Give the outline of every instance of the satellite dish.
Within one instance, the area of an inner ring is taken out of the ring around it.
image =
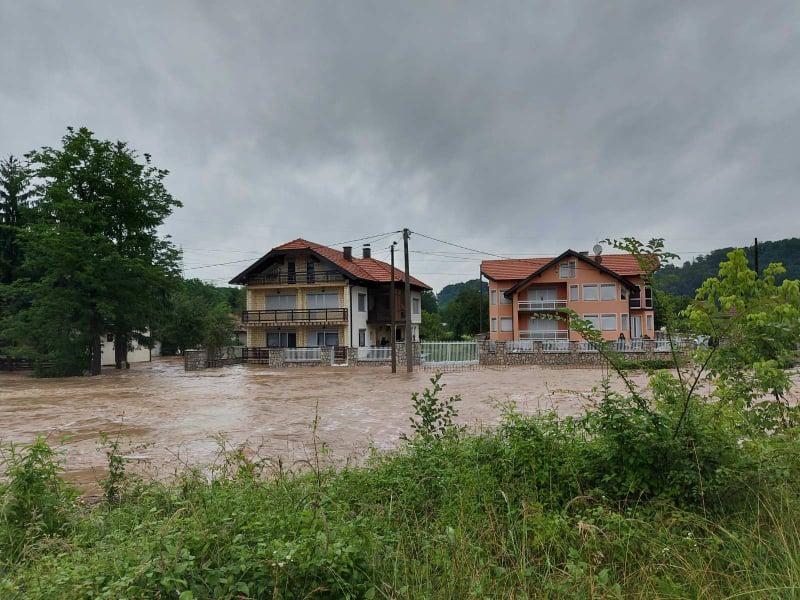
[[[599,244],[595,244],[593,248],[593,251],[595,255],[601,255],[603,250],[602,246]]]

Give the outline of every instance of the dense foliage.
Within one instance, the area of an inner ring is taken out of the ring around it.
[[[477,290],[481,289],[481,283],[479,279],[474,279],[472,280],[446,285],[437,295],[438,305],[439,309],[443,310],[456,298],[463,289],[468,288]],[[484,281],[482,284],[482,289],[485,296],[488,296],[488,283]]]
[[[735,248],[721,248],[713,251],[706,255],[700,255],[692,261],[687,261],[680,265],[666,264],[657,275],[657,279],[664,290],[676,296],[693,297],[696,291],[703,283],[707,279],[714,276],[717,272],[721,263],[726,260],[727,256]],[[783,278],[792,279],[800,279],[800,238],[792,238],[775,241],[759,242],[759,253],[760,273],[771,263],[781,263],[786,270],[784,274],[779,277],[779,283]],[[751,246],[744,249],[748,264],[754,269],[754,248]]]
[[[89,129],[68,129],[59,148],[47,147],[28,153],[25,170],[32,179],[36,210],[14,227],[14,246],[21,261],[12,266],[13,277],[1,291],[6,309],[0,326],[0,337],[12,352],[34,358],[39,373],[52,375],[99,374],[102,336],[113,332],[118,363],[124,361],[130,341],[136,338],[148,344],[150,324],[178,277],[179,254],[169,240],[160,236],[156,230],[179,204],[163,186],[167,171],[154,167],[148,155],[140,156],[124,143],[99,140]],[[4,214],[12,203],[3,196]],[[19,193],[15,202],[22,207]]]

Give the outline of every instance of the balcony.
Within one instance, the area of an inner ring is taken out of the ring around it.
[[[273,284],[286,285],[327,283],[344,281],[345,279],[341,272],[337,271],[318,271],[314,272],[281,273],[267,274],[261,274],[250,277],[247,281],[247,285]]]
[[[652,297],[647,297],[643,299],[640,297],[631,297],[629,300],[629,308],[633,310],[648,309],[653,309],[653,302]]]
[[[569,340],[569,331],[567,330],[539,331],[521,330],[519,336],[521,340],[533,340],[537,341],[554,340]]]
[[[518,310],[523,311],[554,311],[567,307],[567,300],[560,300],[532,301],[525,300],[518,302]]]
[[[344,308],[326,308],[324,309],[283,309],[253,310],[243,311],[242,316],[243,324],[286,324],[339,323],[346,322],[348,318],[348,310]]]

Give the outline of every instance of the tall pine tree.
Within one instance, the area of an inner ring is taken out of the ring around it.
[[[30,186],[30,173],[27,167],[17,158],[12,155],[0,161],[0,284],[9,284],[17,278],[22,261],[22,255],[19,238],[19,231],[30,223],[31,217],[31,203],[33,192]]]

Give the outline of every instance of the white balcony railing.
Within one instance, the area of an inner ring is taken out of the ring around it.
[[[525,301],[518,301],[518,309],[522,311],[554,311],[567,306],[567,300],[531,301],[525,300]]]
[[[383,346],[381,347],[358,347],[357,352],[358,361],[387,361],[391,360],[391,346]]]
[[[568,340],[569,336],[569,332],[565,330],[538,331],[534,330],[520,330],[519,335],[521,340],[532,340],[536,341],[555,340]]]
[[[321,348],[317,347],[308,347],[304,348],[284,348],[284,360],[287,362],[315,362],[321,360]]]

